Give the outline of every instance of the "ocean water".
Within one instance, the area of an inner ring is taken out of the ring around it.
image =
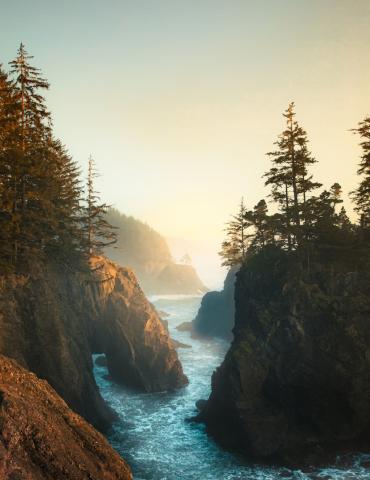
[[[107,379],[107,370],[103,367],[95,366],[95,375],[103,397],[119,415],[119,419],[113,427],[108,437],[109,442],[131,465],[135,480],[277,480],[281,479],[302,480],[370,480],[370,455],[355,456],[343,467],[341,461],[334,465],[307,473],[301,471],[255,465],[247,462],[238,456],[222,450],[205,432],[204,426],[187,421],[196,414],[195,402],[200,399],[205,399],[209,396],[211,375],[214,370],[221,362],[229,345],[222,341],[202,341],[191,339],[189,332],[178,332],[175,327],[183,322],[192,320],[197,312],[201,298],[181,296],[178,297],[155,297],[151,299],[157,308],[170,314],[167,318],[172,337],[192,347],[178,350],[184,370],[190,381],[188,386],[176,392],[149,394],[138,393],[116,385]]]

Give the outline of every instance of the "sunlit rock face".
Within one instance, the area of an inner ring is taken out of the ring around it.
[[[234,298],[234,287],[236,274],[240,267],[237,266],[230,269],[226,277],[223,290],[209,292],[204,295],[201,305],[196,317],[192,323],[192,334],[196,337],[203,337],[207,338],[214,337],[224,338],[230,340],[232,339],[232,330],[234,326],[235,305]]]
[[[154,307],[148,302],[139,285],[134,274],[130,269],[119,267],[112,262],[98,258],[93,261],[92,267],[99,282],[88,287],[91,324],[94,326],[93,343],[94,352],[102,352],[106,354],[108,370],[114,379],[119,382],[149,392],[175,389],[186,384],[187,380],[182,371],[182,367],[167,330],[164,324],[160,319]]]
[[[236,315],[234,333],[235,339],[221,366],[214,374],[212,380],[212,392],[200,415],[209,430],[222,444],[240,451],[249,457],[292,464],[312,463],[326,461],[336,454],[369,448],[370,432],[370,284],[367,272],[355,274],[349,272],[319,269],[311,274],[311,283],[298,282],[288,274],[289,268],[284,255],[272,253],[270,257],[257,259],[238,272],[236,286]]]
[[[158,391],[177,388],[188,383],[167,332],[154,309],[146,299],[140,288],[132,271],[118,266],[102,257],[92,259],[90,273],[69,273],[64,270],[51,267],[42,270],[33,276],[3,279],[0,291],[0,353],[15,359],[22,365],[50,383],[70,407],[100,429],[108,428],[114,416],[101,397],[95,382],[91,354],[105,352],[111,377],[122,383],[146,391]]]
[[[19,366],[15,361],[0,355],[0,478],[4,480],[18,479],[31,480],[53,480],[66,479],[83,480],[87,479],[106,480],[133,480],[128,465],[108,443],[103,436],[78,415],[74,413],[47,383]]]

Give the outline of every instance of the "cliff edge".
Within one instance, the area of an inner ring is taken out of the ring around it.
[[[232,340],[232,332],[234,325],[235,308],[234,295],[234,289],[236,274],[240,267],[238,266],[231,268],[228,272],[224,282],[224,287],[222,291],[214,291],[206,293],[203,298],[198,312],[196,317],[191,324],[192,336],[197,337],[215,337],[224,338],[228,340]]]
[[[15,359],[21,365],[41,378],[46,379],[71,408],[101,430],[107,429],[114,416],[101,397],[93,375],[92,353],[106,354],[109,372],[114,380],[147,392],[174,389],[185,385],[187,381],[168,334],[157,314],[142,292],[132,271],[116,265],[103,257],[97,257],[91,261],[91,271],[86,273],[71,273],[55,266],[49,266],[29,277],[2,277],[0,284],[0,353]]]
[[[290,464],[312,463],[326,461],[336,454],[370,448],[370,285],[368,271],[352,273],[346,268],[312,266],[309,282],[292,275],[286,254],[281,251],[263,252],[247,263],[237,275],[236,290],[236,314],[233,343],[222,364],[212,376],[212,392],[200,415],[200,419],[206,423],[208,430],[221,444],[263,461],[274,461]]]

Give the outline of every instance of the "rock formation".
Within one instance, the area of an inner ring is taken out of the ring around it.
[[[208,291],[191,265],[179,264],[175,263],[165,239],[148,225],[135,218],[127,216],[114,209],[110,209],[107,215],[108,222],[117,227],[118,241],[116,246],[106,248],[106,255],[114,261],[122,265],[128,265],[133,269],[143,289],[146,294],[198,294]]]
[[[92,353],[105,353],[109,372],[114,380],[147,392],[174,389],[186,384],[187,380],[167,332],[154,309],[146,299],[138,284],[133,272],[126,268],[121,268],[102,257],[94,259],[91,265],[92,273],[73,274],[51,266],[30,277],[4,279],[0,288],[0,353],[15,359],[22,365],[50,383],[70,407],[101,430],[109,426],[113,416],[100,395],[93,374]]]
[[[95,430],[84,420],[68,408],[66,404],[47,383],[19,366],[16,362],[0,355],[0,479],[5,480],[70,480],[133,480],[128,465],[108,443],[102,435]]]
[[[206,293],[202,300],[200,308],[196,317],[192,323],[192,335],[196,337],[218,337],[228,339],[232,339],[232,331],[234,324],[235,307],[234,296],[234,288],[236,272],[239,270],[239,267],[234,267],[229,270],[224,283],[224,287],[222,291],[214,291]]]
[[[289,264],[282,251],[265,259],[260,254],[237,274],[236,291],[236,316],[234,332],[235,339],[222,365],[213,375],[211,396],[203,407],[199,418],[206,423],[208,431],[225,446],[235,448],[250,457],[293,464],[327,461],[332,454],[370,447],[370,285],[368,272],[353,273],[339,268],[325,270],[319,267],[310,273],[310,283],[289,274]]]

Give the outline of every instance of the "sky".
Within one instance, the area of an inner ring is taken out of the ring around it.
[[[282,114],[291,100],[296,103],[297,119],[308,132],[311,150],[318,162],[313,169],[314,176],[327,187],[339,181],[346,196],[356,185],[356,168],[360,151],[351,129],[370,112],[370,0],[99,0],[16,0],[12,2],[0,0],[0,62],[5,64],[15,56],[21,40],[52,85],[46,97],[54,119],[55,133],[67,146],[71,154],[85,172],[88,155],[94,157],[101,174],[97,186],[104,200],[124,212],[145,221],[167,237],[176,257],[188,251],[203,280],[211,287],[221,285],[224,273],[217,253],[224,235],[224,224],[235,211],[242,195],[250,208],[269,194],[261,177],[269,167],[268,152],[284,126]]]

